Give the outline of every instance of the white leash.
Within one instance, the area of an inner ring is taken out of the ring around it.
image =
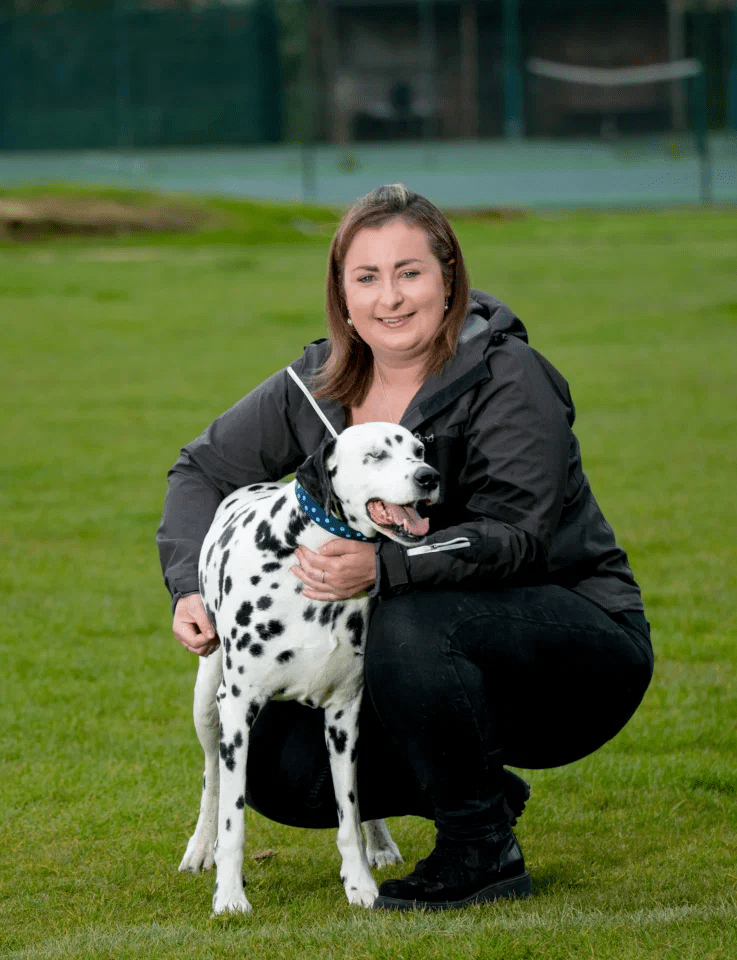
[[[305,384],[299,378],[291,367],[287,367],[287,372],[297,384],[306,397],[317,414],[334,438],[338,438],[338,433],[328,420]]]

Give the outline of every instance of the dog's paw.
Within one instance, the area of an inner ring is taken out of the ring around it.
[[[181,872],[199,873],[201,871],[208,871],[212,869],[214,865],[214,842],[211,841],[201,842],[196,832],[190,839],[186,850],[178,869]]]
[[[381,868],[396,864],[400,864],[404,862],[403,858],[396,844],[392,841],[390,846],[373,849],[367,849],[367,855],[369,863],[372,868]]]
[[[243,892],[232,891],[228,894],[221,894],[217,889],[213,898],[212,911],[212,917],[225,914],[236,914],[241,913],[248,914],[252,912],[252,907]]]
[[[378,894],[378,888],[371,878],[368,880],[354,884],[347,882],[344,884],[347,898],[350,904],[371,908]]]

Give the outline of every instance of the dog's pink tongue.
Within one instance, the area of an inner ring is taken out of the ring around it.
[[[391,517],[393,523],[399,526],[403,526],[412,536],[425,536],[429,530],[430,522],[428,518],[421,518],[415,509],[410,506],[400,505],[389,503],[385,501],[384,503],[387,510]]]

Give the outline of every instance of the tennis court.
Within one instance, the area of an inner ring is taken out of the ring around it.
[[[609,141],[505,140],[474,142],[440,142],[304,147],[289,145],[238,149],[234,148],[10,152],[0,153],[0,186],[56,182],[159,190],[167,192],[295,200],[306,199],[345,205],[382,182],[403,182],[447,208],[618,206],[658,206],[711,202],[728,205],[737,202],[737,136],[723,135],[709,137],[707,164],[698,154],[691,138],[671,134],[641,138],[622,138]]]

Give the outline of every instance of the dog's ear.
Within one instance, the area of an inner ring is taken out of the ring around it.
[[[296,470],[295,477],[311,498],[321,505],[327,514],[332,513],[333,501],[332,485],[327,464],[328,460],[335,450],[336,440],[331,437],[327,437],[314,453]]]

